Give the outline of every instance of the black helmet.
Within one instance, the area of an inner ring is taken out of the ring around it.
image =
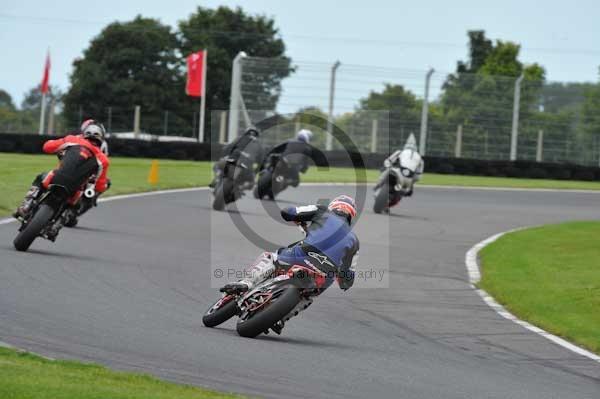
[[[259,132],[257,128],[251,127],[247,129],[244,134],[246,135],[250,135],[254,137],[258,137],[260,133]]]

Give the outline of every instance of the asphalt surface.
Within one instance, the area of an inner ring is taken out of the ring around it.
[[[0,341],[56,358],[72,358],[98,362],[119,369],[142,371],[171,380],[262,397],[283,398],[329,397],[334,398],[600,398],[600,365],[573,353],[495,314],[469,286],[464,262],[465,252],[474,244],[491,235],[511,228],[568,220],[597,218],[600,194],[470,190],[422,188],[387,216],[372,214],[370,196],[356,230],[361,240],[361,265],[380,266],[389,261],[389,288],[353,289],[345,293],[333,286],[309,309],[288,323],[281,336],[268,335],[252,340],[238,337],[233,320],[213,330],[203,327],[200,316],[218,296],[211,284],[215,266],[249,264],[260,252],[236,226],[230,214],[212,212],[208,191],[149,196],[105,203],[85,217],[77,229],[63,231],[56,244],[36,240],[29,253],[17,253],[11,248],[17,225],[0,225]],[[300,233],[267,215],[275,213],[277,204],[244,198],[232,215],[241,218],[260,234],[281,245],[300,239]],[[306,203],[350,190],[346,186],[303,187],[283,193],[279,205]]]

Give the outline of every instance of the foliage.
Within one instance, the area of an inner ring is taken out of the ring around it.
[[[285,54],[285,46],[273,19],[263,15],[252,16],[243,11],[240,7],[233,9],[223,6],[213,9],[206,8],[199,6],[193,14],[179,23],[181,46],[181,53],[185,55],[203,49],[208,49],[208,73],[210,77],[207,83],[207,108],[212,110],[225,109],[229,108],[229,99],[231,87],[231,75],[232,61],[240,51],[246,52],[248,56],[272,58],[279,58],[279,64],[266,74],[256,74],[251,77],[255,80],[247,83],[253,84],[262,95],[260,103],[264,109],[271,109],[278,99],[281,91],[281,81],[292,72],[291,61]],[[252,104],[246,104],[249,109],[253,108]]]
[[[91,117],[100,119],[105,115],[109,106],[118,111],[127,110],[132,114],[134,105],[140,105],[144,114],[162,116],[163,110],[172,110],[178,112],[183,108],[183,98],[182,60],[177,50],[178,42],[176,34],[167,26],[154,19],[137,16],[133,21],[112,23],[103,29],[100,34],[91,41],[90,45],[84,52],[83,58],[75,60],[70,89],[65,96],[65,117],[72,126],[77,126],[81,119]],[[141,119],[154,126],[157,122],[145,118]],[[80,116],[80,106],[84,114]]]

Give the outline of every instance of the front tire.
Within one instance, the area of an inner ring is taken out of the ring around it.
[[[271,197],[270,190],[271,183],[272,173],[268,171],[264,171],[266,172],[260,174],[255,190],[255,197],[258,199],[262,199],[266,196]]]
[[[214,193],[213,208],[214,210],[221,211],[225,208],[226,201],[225,201],[227,193],[226,194],[225,180],[223,179],[218,183]]]
[[[239,310],[235,298],[231,298],[227,303],[219,307],[218,306],[219,302],[223,300],[221,298],[207,310],[202,319],[204,326],[211,328],[219,325],[230,319],[232,317],[238,314]]]
[[[14,240],[13,244],[16,250],[22,252],[27,251],[35,239],[38,237],[40,233],[52,218],[54,214],[54,210],[49,206],[45,204],[41,204],[36,213],[25,227],[17,236]]]
[[[301,299],[298,288],[294,286],[289,286],[276,298],[271,299],[271,303],[267,304],[264,308],[258,311],[248,319],[240,319],[237,324],[236,328],[239,335],[243,337],[253,338],[266,331],[283,318],[297,306]]]
[[[387,184],[383,184],[380,188],[375,198],[375,201],[373,209],[375,213],[380,214],[389,206],[390,200],[389,186]]]

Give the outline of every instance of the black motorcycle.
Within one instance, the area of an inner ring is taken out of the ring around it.
[[[33,242],[38,236],[54,242],[56,239],[60,230],[64,226],[65,220],[65,212],[70,206],[68,203],[69,193],[67,188],[61,185],[51,184],[46,191],[37,198],[33,200],[31,210],[26,218],[20,219],[21,223],[18,234],[12,243],[17,251],[27,251]]]
[[[292,162],[286,157],[279,154],[270,154],[262,165],[259,174],[259,178],[254,190],[254,198],[261,199],[267,197],[272,200],[280,193],[290,186],[297,187],[299,184],[299,168],[296,164]]]
[[[213,192],[214,197],[213,204],[213,209],[219,211],[224,209],[225,205],[236,201],[244,195],[244,190],[252,188],[253,182],[253,178],[252,165],[246,160],[229,157],[225,159],[223,170],[217,175]]]
[[[277,324],[281,325],[313,303],[312,297],[319,295],[326,282],[326,274],[317,269],[303,265],[294,265],[285,271],[277,272],[273,276],[246,293],[236,294],[225,294],[213,305],[209,308],[203,317],[203,324],[207,327],[215,327],[235,316],[239,316],[236,329],[240,336],[253,338],[262,333],[268,334],[270,328],[280,334]]]
[[[375,200],[373,209],[375,213],[388,212],[390,207],[396,204],[407,194],[402,184],[405,179],[414,179],[415,172],[409,169],[398,166],[392,166],[384,169],[378,183],[374,189]]]

